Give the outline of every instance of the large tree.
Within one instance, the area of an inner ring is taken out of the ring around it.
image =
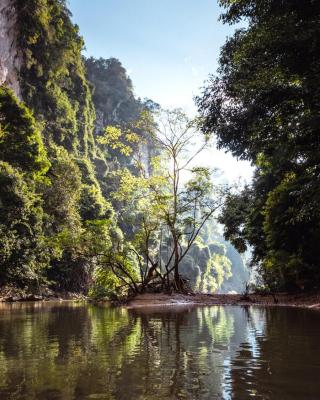
[[[320,5],[318,1],[310,0],[221,0],[220,4],[227,10],[222,16],[223,23],[235,24],[243,20],[245,27],[237,30],[222,48],[218,76],[213,77],[197,103],[204,120],[203,129],[206,134],[216,133],[219,147],[231,151],[236,157],[250,161],[257,167],[252,185],[241,193],[229,196],[221,220],[226,226],[226,236],[242,251],[248,244],[253,246],[253,262],[259,266],[267,283],[281,287],[303,286],[320,282],[320,255],[316,250],[320,235],[320,215],[319,211],[320,189],[320,165],[319,161],[320,141],[319,131],[320,121],[320,27],[319,23]]]
[[[208,145],[208,141],[199,135],[198,121],[189,119],[181,110],[166,111],[162,109],[153,120],[150,112],[144,112],[139,120],[127,130],[111,127],[106,128],[106,135],[99,140],[114,149],[132,154],[136,171],[134,173],[127,168],[114,171],[118,178],[117,190],[113,193],[113,198],[118,202],[117,207],[120,226],[132,225],[133,229],[121,249],[112,254],[102,255],[102,263],[118,277],[124,285],[128,285],[135,292],[142,291],[152,284],[159,283],[162,288],[184,291],[186,287],[180,271],[181,264],[197,239],[206,222],[211,218],[222,203],[223,190],[217,186],[213,187],[212,178],[209,169],[202,167],[196,167],[194,163],[196,159]],[[150,134],[159,154],[151,159],[151,171],[143,156],[143,143],[134,131],[142,129]]]

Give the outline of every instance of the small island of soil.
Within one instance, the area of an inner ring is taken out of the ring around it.
[[[283,306],[300,307],[320,310],[320,292],[315,293],[303,293],[293,294],[281,293],[274,295],[250,294],[245,296],[240,294],[189,294],[191,295],[177,294],[147,293],[139,295],[128,301],[125,307],[132,309],[150,307],[189,306],[235,305],[246,306],[251,305],[274,306]]]

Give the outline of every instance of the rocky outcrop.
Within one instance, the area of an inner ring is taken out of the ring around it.
[[[17,28],[16,23],[17,19],[16,10],[14,4],[14,0],[1,0],[0,3],[0,84],[5,85],[13,89],[16,95],[21,99],[21,93],[18,76],[21,65],[21,57],[17,48]]]

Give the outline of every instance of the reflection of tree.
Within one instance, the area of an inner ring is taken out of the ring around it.
[[[304,367],[312,364],[318,339],[316,335],[320,327],[320,318],[313,318],[314,341],[310,340],[308,329],[308,314],[300,310],[291,310],[219,307],[193,309],[189,307],[160,310],[141,310],[131,311],[84,305],[69,304],[56,306],[43,305],[31,306],[16,305],[8,312],[0,306],[0,398],[20,400],[24,399],[61,400],[100,398],[113,400],[142,399],[162,400],[171,399],[195,399],[234,398],[248,398],[249,394],[262,398],[295,399],[293,391],[301,392],[301,378],[305,380],[304,398],[314,399],[315,388],[320,392],[317,366],[306,373]],[[290,391],[284,392],[285,384],[290,381]]]
[[[226,314],[223,308],[216,308],[196,310],[182,308],[180,312],[145,313],[129,312],[123,309],[100,308],[84,305],[69,304],[56,306],[47,305],[24,308],[6,314],[2,313],[0,319],[0,398],[10,398],[8,394],[15,393],[15,399],[33,398],[70,400],[102,395],[109,399],[127,399],[128,391],[134,399],[201,398],[207,393],[212,393],[221,386],[219,373],[213,377],[209,374],[221,361],[219,355],[211,352],[210,347],[215,341],[228,343],[232,331],[232,316]]]
[[[200,308],[196,311],[201,315],[201,319],[208,330],[213,342],[229,343],[231,337],[234,332],[233,329],[233,323],[232,314],[226,312],[224,307],[210,307],[206,308]]]
[[[216,309],[184,310],[180,313],[175,310],[172,314],[167,311],[150,315],[143,313],[139,315],[142,324],[143,338],[147,343],[144,344],[145,351],[142,364],[144,368],[140,375],[147,377],[144,383],[145,394],[152,395],[154,399],[173,398],[203,398],[209,393],[219,392],[221,385],[221,378],[219,374],[213,376],[211,372],[222,362],[220,354],[212,352],[212,344],[216,341],[224,341],[227,345],[232,333],[232,315],[226,316],[224,310],[217,307]],[[156,391],[156,382],[159,378],[162,384]],[[130,375],[135,372],[130,371],[123,376]],[[132,364],[137,366],[137,359]],[[224,326],[226,331],[222,333]],[[216,331],[213,329],[216,324]]]

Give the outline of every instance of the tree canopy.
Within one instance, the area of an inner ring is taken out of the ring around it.
[[[248,245],[253,246],[253,263],[261,267],[263,276],[269,284],[279,287],[302,287],[319,283],[319,255],[315,249],[320,235],[319,202],[320,190],[319,179],[320,65],[319,59],[320,43],[319,21],[320,7],[318,1],[308,0],[299,1],[251,0],[236,1],[222,0],[221,5],[225,7],[225,12],[221,17],[224,23],[234,24],[242,20],[246,27],[237,30],[233,36],[227,40],[221,51],[218,77],[213,77],[197,102],[204,120],[203,131],[207,134],[216,133],[219,147],[230,151],[234,156],[251,161],[257,167],[252,185],[239,193],[230,195],[220,220],[226,225],[226,237],[232,241],[240,251]]]

